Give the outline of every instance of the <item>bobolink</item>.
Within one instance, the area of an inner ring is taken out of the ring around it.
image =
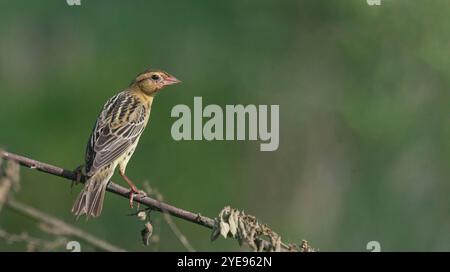
[[[109,99],[104,106],[98,117],[87,145],[85,160],[85,164],[81,171],[86,177],[85,185],[74,204],[72,211],[78,217],[84,214],[88,217],[97,217],[101,214],[106,187],[117,166],[119,167],[119,174],[130,185],[130,205],[132,206],[134,194],[143,194],[125,174],[127,164],[134,152],[136,147],[149,119],[152,103],[155,95],[166,86],[181,82],[175,77],[163,71],[155,70],[147,70],[136,77],[126,89]]]

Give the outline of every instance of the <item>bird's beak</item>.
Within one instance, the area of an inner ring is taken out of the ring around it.
[[[164,86],[176,84],[181,83],[181,81],[176,78],[172,76],[168,76],[170,77],[165,78],[163,82],[163,84]]]

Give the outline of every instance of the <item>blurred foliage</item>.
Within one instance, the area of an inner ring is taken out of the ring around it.
[[[128,85],[136,74],[150,66],[166,70],[185,82],[160,93],[154,103],[151,121],[126,172],[135,180],[147,180],[162,193],[169,203],[210,216],[216,216],[223,206],[230,205],[243,209],[269,224],[289,243],[306,239],[323,251],[364,251],[368,240],[380,241],[382,250],[450,250],[450,169],[450,96],[448,91],[450,83],[450,1],[382,0],[381,6],[368,6],[364,0],[305,0],[267,1],[263,0],[199,1],[83,1],[80,7],[69,7],[64,0],[31,1],[19,0],[14,1],[0,0],[0,144],[10,151],[72,169],[83,162],[85,145],[96,117],[105,100]],[[170,135],[170,109],[177,104],[193,105],[193,96],[202,96],[204,104],[280,104],[280,148],[275,152],[259,152],[259,143],[247,141],[174,141]],[[76,221],[69,211],[80,187],[71,193],[67,181],[24,168],[22,175],[22,189],[17,198],[130,250],[152,250],[140,244],[141,221],[127,216],[130,212],[127,202],[115,196],[107,195],[103,213],[99,219]],[[197,250],[237,250],[234,241],[209,242],[210,232],[198,226],[175,220]],[[33,222],[5,209],[0,216],[0,225],[11,232],[23,232],[33,227]],[[160,227],[160,250],[185,250],[163,221]],[[0,241],[0,250],[21,250],[21,248]]]

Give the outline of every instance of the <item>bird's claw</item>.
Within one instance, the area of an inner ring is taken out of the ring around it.
[[[83,174],[82,173],[83,165],[78,166],[75,170],[72,171],[75,173],[75,180],[72,180],[71,187],[71,191],[73,187],[73,186],[78,184],[81,180]]]
[[[131,187],[130,190],[129,195],[130,193],[130,200],[129,198],[130,204],[130,208],[133,208],[134,197],[137,196],[141,197],[139,198],[146,197],[147,195],[147,193],[145,191],[139,190],[135,187]]]

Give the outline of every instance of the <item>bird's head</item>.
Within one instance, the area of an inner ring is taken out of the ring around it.
[[[181,81],[176,78],[168,73],[163,71],[157,70],[152,70],[150,69],[138,75],[136,78],[131,84],[136,86],[143,92],[147,95],[151,95],[152,96],[162,89],[166,86],[174,84],[181,83]]]

